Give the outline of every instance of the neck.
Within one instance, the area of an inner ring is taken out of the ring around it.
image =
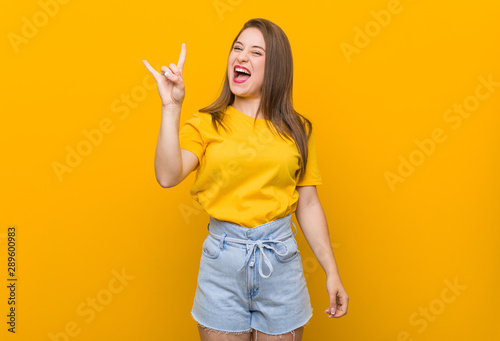
[[[239,111],[253,118],[258,114],[257,118],[264,118],[262,114],[263,113],[257,113],[258,108],[260,103],[260,97],[258,98],[246,98],[238,96],[235,96],[235,98],[234,102],[232,106]]]

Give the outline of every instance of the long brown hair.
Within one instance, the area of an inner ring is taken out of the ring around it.
[[[300,168],[300,175],[298,181],[301,181],[305,173],[308,156],[308,141],[312,131],[312,123],[305,117],[294,110],[292,97],[293,79],[293,62],[291,48],[287,37],[281,28],[269,20],[261,18],[248,20],[232,42],[230,52],[241,33],[247,28],[254,27],[260,30],[264,38],[266,46],[264,79],[261,91],[261,99],[257,113],[262,112],[266,124],[270,129],[269,120],[283,140],[283,136],[288,139],[292,138],[296,144],[301,157]],[[212,123],[217,131],[219,125],[226,129],[222,121],[228,105],[234,104],[235,95],[230,90],[228,73],[226,68],[223,87],[220,96],[211,104],[199,110],[201,112],[210,113],[212,117]],[[254,122],[258,119],[256,114]]]

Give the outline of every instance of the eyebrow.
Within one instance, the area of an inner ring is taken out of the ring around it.
[[[254,47],[262,49],[264,52],[265,50],[265,49],[258,45],[254,45],[251,47]],[[238,43],[242,44],[240,45],[245,45],[240,41],[236,41],[235,44]]]

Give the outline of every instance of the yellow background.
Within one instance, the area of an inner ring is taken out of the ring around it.
[[[297,110],[311,119],[317,130],[318,159],[324,183],[317,189],[327,217],[338,266],[350,300],[348,314],[340,319],[329,319],[323,312],[328,306],[324,274],[301,233],[297,234],[314,313],[303,340],[499,340],[498,286],[500,201],[499,125],[500,87],[493,87],[487,99],[474,100],[480,77],[500,82],[499,3],[493,0],[472,2],[411,0],[350,2],[234,0],[184,2],[178,1],[67,1],[55,8],[53,1],[29,1],[1,3],[2,62],[0,142],[2,146],[0,240],[2,271],[1,340],[51,340],[48,334],[59,335],[58,340],[197,340],[197,327],[190,314],[208,215],[194,206],[188,193],[195,173],[174,189],[162,189],[155,179],[153,162],[160,121],[160,100],[151,76],[141,61],[146,58],[158,71],[161,66],[177,62],[182,42],[187,44],[187,58],[184,70],[186,93],[180,124],[217,97],[225,71],[229,45],[246,20],[263,16],[279,25],[290,39],[294,58],[294,102]],[[7,333],[8,305],[6,239],[8,226],[17,227],[17,334]],[[478,107],[457,127],[445,120],[445,112],[464,102]],[[69,150],[88,146],[87,154],[59,178],[53,163],[65,164]],[[447,137],[428,155],[421,154],[414,141],[429,139],[437,128]],[[387,171],[397,175],[402,159],[408,160],[411,154],[418,166],[391,187],[386,178]],[[92,145],[82,131],[94,132],[101,126],[103,139]],[[398,8],[383,25],[377,23],[374,13]],[[358,50],[348,56],[341,46],[357,46]],[[34,32],[24,27],[29,22],[39,25]],[[119,282],[116,274],[124,271],[129,277]],[[446,283],[456,282],[460,289],[450,290]],[[362,43],[359,31],[372,35]]]

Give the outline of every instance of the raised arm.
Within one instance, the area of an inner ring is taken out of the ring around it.
[[[156,148],[154,165],[156,178],[159,184],[163,187],[172,187],[178,184],[196,167],[198,160],[195,154],[189,151],[180,149],[179,134],[180,117],[182,105],[185,95],[185,87],[182,75],[186,56],[186,45],[182,44],[181,51],[177,65],[171,63],[169,67],[161,66],[161,73],[158,73],[145,59],[143,62],[146,67],[151,73],[156,81],[159,94],[162,102],[161,111],[161,124]]]

